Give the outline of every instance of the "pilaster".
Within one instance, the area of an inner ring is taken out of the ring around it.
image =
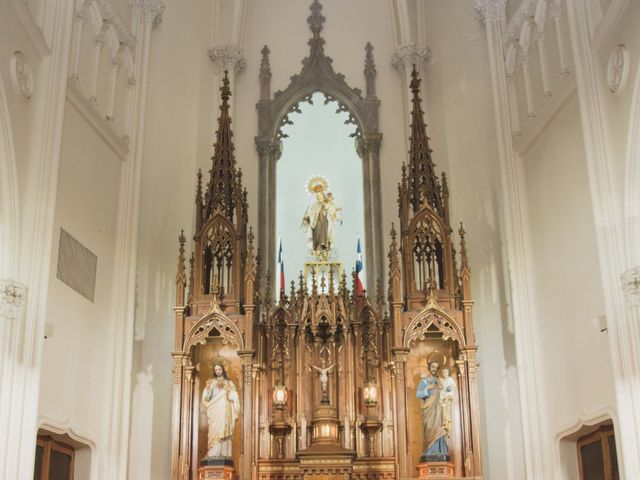
[[[616,163],[608,144],[608,127],[602,105],[602,95],[608,90],[602,83],[595,51],[592,46],[592,24],[593,12],[589,3],[578,0],[567,0],[567,7],[575,64],[576,77],[592,204],[606,312],[616,394],[617,417],[622,421],[617,425],[616,440],[619,450],[620,469],[624,478],[640,478],[640,457],[636,454],[640,448],[640,416],[636,410],[640,402],[640,386],[637,379],[640,374],[640,350],[637,340],[640,336],[637,307],[625,304],[623,289],[618,287],[621,273],[627,298],[634,297],[635,283],[635,274],[630,271],[623,273],[627,261],[624,246],[624,226],[622,220],[622,203],[619,197],[613,175]]]
[[[516,353],[519,372],[518,376],[525,458],[525,469],[528,480],[551,478],[550,465],[545,465],[544,458],[550,455],[545,449],[542,410],[535,368],[538,348],[538,343],[533,326],[536,316],[533,288],[531,260],[531,251],[526,203],[526,191],[523,179],[522,161],[515,151],[512,142],[513,132],[506,71],[503,51],[502,32],[505,25],[506,0],[475,0],[474,5],[477,19],[485,25],[490,64],[498,147],[503,211],[507,253],[510,272]]]
[[[6,246],[13,247],[11,262],[12,277],[27,287],[30,295],[23,297],[17,310],[16,283],[9,289],[14,292],[4,299],[3,310],[16,320],[0,319],[0,327],[3,331],[1,369],[3,387],[0,396],[0,464],[0,478],[33,478],[39,397],[40,375],[46,307],[51,267],[53,230],[65,106],[65,98],[73,20],[73,3],[52,0],[47,3],[48,22],[44,32],[37,27],[32,30],[17,16],[24,31],[30,39],[39,38],[36,48],[42,54],[34,83],[36,89],[30,99],[33,116],[29,134],[30,149],[28,154],[20,160],[30,172],[20,191],[20,221],[8,227],[19,227],[21,231],[12,233],[13,238],[20,238],[19,244]],[[4,381],[10,382],[10,388],[4,388]],[[28,85],[21,94],[29,93]]]
[[[161,23],[164,6],[159,0],[129,0],[132,16],[132,31],[135,38],[135,63],[132,78],[133,85],[128,107],[129,117],[127,125],[129,125],[130,149],[121,173],[119,192],[120,197],[115,250],[113,294],[112,298],[114,327],[111,341],[113,354],[110,360],[113,374],[108,390],[111,396],[106,451],[110,452],[109,461],[102,462],[100,475],[104,478],[126,478],[128,451],[131,395],[129,377],[132,366],[133,339],[139,211],[144,140],[148,76],[152,29]]]

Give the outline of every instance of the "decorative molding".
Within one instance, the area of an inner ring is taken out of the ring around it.
[[[607,10],[597,27],[593,35],[591,43],[593,51],[599,53],[602,48],[609,42],[612,36],[618,32],[616,27],[623,18],[625,10],[629,4],[630,0],[613,0]]]
[[[146,23],[151,23],[154,28],[162,22],[162,15],[165,9],[164,4],[158,0],[128,0],[132,11],[133,19],[132,23],[136,26],[138,17]]]
[[[607,66],[606,78],[609,91],[613,93],[623,90],[626,85],[629,72],[629,51],[625,45],[616,45],[610,54]]]
[[[504,21],[506,17],[506,6],[507,0],[475,0],[474,3],[475,16],[477,20],[481,21],[482,23]]]
[[[541,110],[537,112],[535,117],[530,118],[525,124],[521,131],[513,133],[513,144],[515,149],[522,157],[548,125],[551,120],[576,90],[576,82],[574,74],[570,74],[569,76],[562,79],[560,85],[549,99]]]
[[[47,42],[40,28],[33,17],[25,0],[10,0],[11,5],[26,35],[38,56],[41,59],[45,57],[51,53],[50,47]]]
[[[419,68],[424,64],[428,63],[431,59],[432,54],[430,49],[427,47],[421,47],[417,46],[413,43],[398,47],[391,57],[391,64],[393,68],[401,72],[404,71],[411,71],[414,65]]]
[[[114,8],[111,0],[94,0],[97,4],[101,12],[103,19],[111,25],[112,25],[117,33],[118,39],[121,45],[125,45],[133,48],[135,47],[136,39],[128,25],[123,21]]]
[[[122,136],[116,131],[113,124],[98,111],[94,103],[87,99],[75,82],[69,82],[67,88],[67,98],[71,104],[83,117],[120,159],[124,161],[129,153],[129,139],[126,135]]]
[[[637,384],[640,354],[637,343],[638,333],[638,309],[627,308],[623,293],[619,287],[620,275],[629,264],[625,254],[621,197],[614,173],[618,163],[609,146],[607,117],[603,108],[604,86],[599,63],[590,36],[587,7],[583,0],[567,0],[568,19],[571,30],[576,75],[581,111],[583,138],[596,232],[599,262],[601,266],[601,280],[607,316],[612,367],[615,372],[616,410],[624,421],[620,423],[618,432],[620,468],[625,478],[640,478],[640,459],[637,454],[640,444],[640,418],[633,414],[640,400],[640,389]]]
[[[11,320],[15,320],[19,318],[26,299],[27,289],[25,285],[19,282],[12,280],[0,280],[0,316]]]
[[[640,265],[624,271],[621,277],[621,285],[627,301],[630,305],[636,306],[640,305]]]
[[[539,347],[532,321],[537,317],[535,297],[533,290],[533,272],[531,264],[531,244],[522,161],[515,151],[512,140],[513,135],[506,70],[504,58],[502,22],[497,21],[496,15],[485,17],[485,22],[495,113],[500,179],[503,202],[502,214],[505,233],[507,262],[509,269],[516,357],[519,370],[518,381],[523,435],[525,472],[527,478],[548,478],[549,465],[544,460],[548,447],[545,439],[543,405],[539,396],[539,381],[536,370]]]
[[[566,478],[566,465],[563,465],[563,461],[561,455],[561,442],[576,442],[581,430],[586,427],[592,427],[604,423],[608,421],[612,422],[617,438],[618,428],[618,423],[614,408],[607,405],[604,409],[589,413],[582,411],[577,419],[573,422],[569,423],[554,435],[553,467],[557,478]]]
[[[219,73],[222,73],[226,71],[230,73],[238,73],[244,69],[246,62],[243,50],[237,46],[233,45],[225,45],[223,46],[210,48],[209,57],[216,67]]]
[[[31,67],[24,53],[20,51],[15,51],[11,57],[10,68],[12,83],[15,90],[24,100],[29,100],[33,92],[33,87],[34,81]]]

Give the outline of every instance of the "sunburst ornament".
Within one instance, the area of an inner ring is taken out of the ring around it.
[[[312,196],[319,192],[327,192],[329,189],[329,182],[327,178],[321,175],[316,175],[309,178],[306,183],[306,188],[308,192]]]

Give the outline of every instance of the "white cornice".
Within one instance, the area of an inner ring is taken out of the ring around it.
[[[119,135],[114,128],[112,123],[102,116],[93,103],[88,100],[73,81],[69,81],[67,89],[67,98],[71,104],[84,118],[121,160],[125,160],[129,152],[129,141],[127,137]]]
[[[411,69],[415,64],[418,69],[424,64],[429,62],[431,58],[431,50],[427,47],[420,47],[412,43],[398,47],[391,57],[391,64],[393,68],[399,71],[406,71]]]
[[[136,18],[140,18],[147,23],[151,23],[154,27],[158,25],[162,22],[162,15],[165,9],[164,4],[158,0],[129,0],[129,4],[132,10],[133,24],[137,24]]]
[[[219,72],[229,71],[227,72],[237,73],[243,70],[245,66],[245,59],[243,50],[237,46],[233,45],[225,45],[211,48],[209,52],[209,57],[215,65]]]
[[[492,22],[504,21],[506,16],[506,4],[507,0],[474,0],[474,7],[476,19],[483,23]]]
[[[621,276],[622,289],[625,295],[627,302],[631,305],[640,305],[640,266],[636,266],[636,267],[626,270]]]
[[[25,302],[27,290],[25,285],[19,282],[12,280],[0,280],[0,316],[11,320],[15,320],[19,318],[23,306]]]

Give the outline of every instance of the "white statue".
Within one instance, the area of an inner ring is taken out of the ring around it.
[[[333,364],[326,368],[324,360],[322,363],[323,367],[319,367],[312,365],[312,368],[316,370],[319,374],[320,381],[321,385],[322,399],[323,402],[328,402],[328,373],[334,366]]]
[[[240,410],[239,397],[234,384],[228,377],[223,364],[215,364],[213,368],[213,377],[207,381],[202,396],[202,404],[206,409],[208,428],[208,444],[207,458],[231,458],[232,436]]]
[[[447,437],[451,437],[452,423],[452,414],[451,416],[453,398],[456,387],[455,380],[450,375],[450,371],[448,367],[443,367],[441,371],[442,376],[439,380],[440,396],[440,403],[442,407],[442,423]]]

